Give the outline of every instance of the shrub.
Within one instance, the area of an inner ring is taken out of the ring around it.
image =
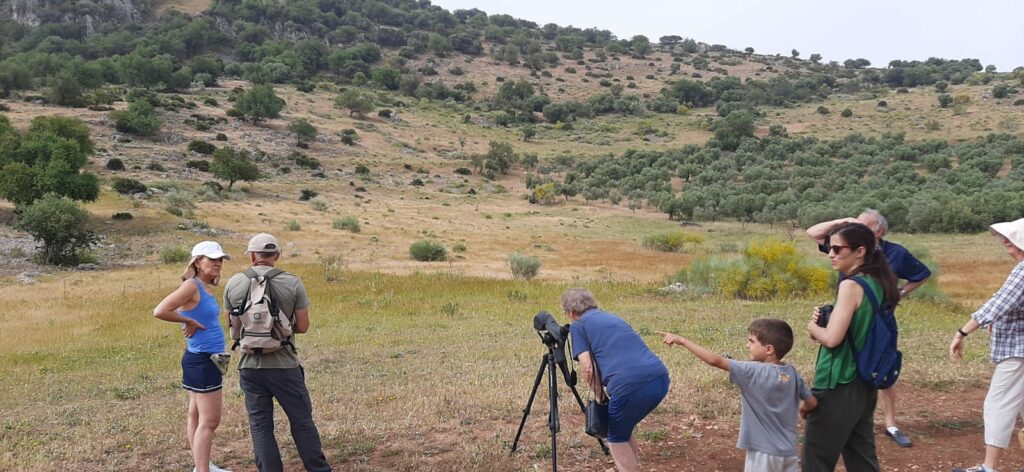
[[[360,225],[358,221],[355,217],[349,216],[344,217],[333,220],[332,224],[332,228],[337,229],[346,230],[352,233],[359,233],[361,230]]]
[[[312,205],[314,209],[314,210],[322,212],[327,210],[328,209],[328,205],[325,201],[318,199],[313,201],[312,200]]]
[[[190,256],[190,252],[185,248],[178,246],[170,246],[162,248],[159,252],[160,261],[165,264],[180,263],[189,260]]]
[[[842,110],[841,115],[842,117],[847,118],[851,117],[853,114],[852,110],[848,108]]]
[[[219,133],[215,136],[215,140],[218,141],[228,141],[228,137],[223,133]]]
[[[189,160],[186,164],[187,168],[195,169],[202,172],[210,172],[210,162],[206,160]]]
[[[443,245],[433,241],[425,240],[421,240],[412,244],[409,249],[410,256],[415,260],[420,261],[445,261],[447,258],[447,252]]]
[[[295,220],[290,220],[292,221],[287,222],[285,226],[285,230],[290,231],[300,231],[301,229],[301,224]]]
[[[695,245],[703,242],[703,237],[697,234],[689,233],[681,231],[669,231],[646,236],[643,241],[643,246],[646,248],[663,252],[677,252],[683,250],[687,244]]]
[[[536,276],[541,265],[539,257],[514,253],[507,256],[507,259],[514,279],[529,280]]]
[[[819,106],[816,111],[819,114],[823,115],[827,115],[831,113],[829,109],[827,107],[823,106]]]
[[[73,265],[78,263],[83,252],[97,242],[94,234],[86,228],[89,214],[70,199],[52,194],[47,194],[30,205],[24,208],[17,222],[17,227],[31,234],[35,240],[43,243],[42,252],[38,257],[43,263],[59,265]]]
[[[317,191],[309,189],[302,189],[300,193],[299,201],[307,201],[313,199],[319,195]]]
[[[751,243],[743,252],[741,259],[726,260],[714,258],[696,261],[687,269],[677,274],[676,279],[698,289],[705,289],[712,292],[719,292],[727,296],[742,299],[764,300],[802,296],[821,295],[826,294],[832,271],[823,267],[807,265],[797,253],[795,243],[768,240]]]
[[[110,118],[115,122],[115,128],[119,131],[145,136],[155,134],[163,124],[155,115],[153,106],[147,101],[142,100],[138,100],[131,103],[127,109],[123,111],[113,111],[109,113]]]
[[[467,176],[472,174],[472,172],[469,168],[461,167],[454,170],[455,173],[459,175]]]
[[[112,218],[114,220],[131,220],[133,219],[133,215],[131,213],[125,212],[123,212],[113,213]]]
[[[128,195],[146,192],[147,188],[143,183],[135,179],[123,178],[114,178],[112,182],[112,187],[117,193]]]
[[[172,206],[168,206],[164,208],[167,213],[168,213],[178,217],[182,217],[184,216],[184,212],[181,208]]]
[[[289,157],[290,160],[292,160],[300,167],[313,170],[319,169],[321,165],[318,159],[314,158],[302,153],[298,152],[293,152]]]
[[[125,170],[124,164],[122,160],[118,158],[110,158],[105,165],[106,169],[114,171],[118,171]]]
[[[465,253],[467,249],[467,246],[463,243],[457,243],[452,246],[452,251],[456,253]]]
[[[883,108],[887,107],[888,105],[887,101],[883,100],[877,102],[877,106]]]
[[[215,145],[209,143],[204,140],[198,139],[193,139],[188,146],[188,150],[194,152],[201,154],[208,155],[212,154],[217,149]]]

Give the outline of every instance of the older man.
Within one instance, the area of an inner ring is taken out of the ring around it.
[[[283,341],[281,348],[273,351],[243,352],[239,365],[240,386],[244,393],[254,450],[256,466],[260,472],[281,472],[284,468],[274,433],[274,399],[279,404],[288,418],[293,439],[306,471],[324,472],[332,470],[322,451],[321,438],[312,417],[312,405],[305,382],[305,374],[297,355],[293,334]],[[252,265],[251,269],[234,275],[227,283],[224,293],[224,306],[229,311],[246,303],[252,279],[263,278],[268,286],[271,299],[292,324],[292,333],[306,333],[310,326],[309,308],[310,301],[299,277],[274,267],[281,254],[277,239],[269,234],[263,233],[255,236],[249,241],[246,253],[249,257]]]
[[[893,272],[898,278],[907,281],[900,289],[900,297],[905,297],[922,285],[931,274],[930,270],[901,245],[884,240],[888,230],[888,222],[878,210],[867,209],[856,218],[843,218],[816,224],[807,230],[807,235],[819,245],[819,250],[827,254],[829,245],[828,235],[836,225],[847,222],[863,223],[874,231],[877,244],[882,250]],[[896,397],[895,386],[879,391],[879,403],[882,409],[886,425],[885,434],[901,447],[911,447],[912,443],[903,431],[899,429],[896,423]]]

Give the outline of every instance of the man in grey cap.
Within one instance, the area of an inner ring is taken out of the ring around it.
[[[312,472],[331,471],[330,467],[323,453],[320,436],[312,417],[312,405],[305,382],[304,372],[296,352],[294,334],[282,341],[282,348],[269,352],[247,353],[243,351],[239,365],[240,386],[244,393],[257,467],[260,472],[281,472],[284,468],[274,432],[274,398],[279,403],[289,420],[292,435],[305,469]],[[292,333],[306,333],[310,326],[309,309],[310,301],[299,277],[274,267],[280,256],[280,247],[275,236],[261,232],[250,240],[245,254],[249,256],[252,265],[251,269],[231,277],[224,290],[224,306],[228,312],[245,304],[252,279],[258,276],[268,278],[270,298],[292,325]]]

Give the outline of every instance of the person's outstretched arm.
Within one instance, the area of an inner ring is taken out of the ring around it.
[[[663,336],[663,342],[668,345],[676,344],[682,346],[691,352],[707,364],[729,372],[729,363],[728,359],[701,346],[683,337],[670,333],[658,332],[656,333]]]

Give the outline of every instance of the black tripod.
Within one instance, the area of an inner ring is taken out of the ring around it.
[[[568,370],[564,352],[556,349],[556,341],[548,332],[540,336],[548,349],[548,353],[543,355],[542,361],[526,405],[523,411],[523,416],[511,448],[512,453],[516,452],[518,443],[545,370],[549,372],[549,406],[548,425],[551,435],[552,470],[557,472],[557,434],[560,430],[560,422],[558,406],[557,375],[556,364],[561,371],[566,383],[570,388],[581,411],[585,412],[585,406],[575,386],[577,379],[575,373],[570,374]],[[609,449],[601,439],[596,438],[605,455],[609,455]]]

